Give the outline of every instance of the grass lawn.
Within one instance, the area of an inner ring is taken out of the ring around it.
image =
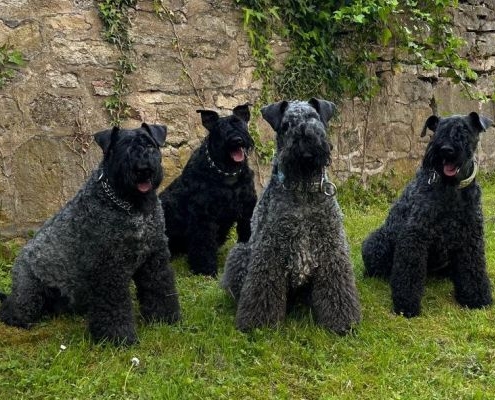
[[[64,317],[44,321],[28,332],[0,324],[0,399],[295,399],[493,399],[495,395],[495,307],[474,311],[461,308],[453,301],[451,282],[429,280],[422,303],[423,309],[421,317],[409,320],[391,313],[390,289],[387,283],[373,279],[363,279],[360,246],[364,237],[384,219],[389,206],[382,201],[377,205],[356,207],[344,197],[341,202],[345,215],[345,224],[351,247],[363,312],[363,321],[351,335],[340,337],[315,326],[305,309],[298,310],[278,329],[261,329],[245,335],[234,329],[234,305],[215,280],[190,275],[183,259],[175,261],[183,318],[176,326],[139,324],[140,345],[125,349],[117,349],[108,345],[91,343],[81,317]],[[495,179],[484,178],[483,182],[487,261],[491,280],[495,283]],[[9,291],[11,259],[20,245],[11,241],[0,256],[0,290]],[[131,364],[132,356],[140,360],[138,367]],[[223,248],[220,258],[224,259],[227,248]]]

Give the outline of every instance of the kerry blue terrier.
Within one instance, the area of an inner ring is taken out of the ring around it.
[[[473,112],[466,116],[457,115],[445,118],[430,116],[427,120],[422,132],[423,137],[429,128],[434,133],[427,147],[423,162],[414,179],[405,189],[402,195],[393,206],[384,224],[364,241],[362,252],[366,275],[390,279],[394,311],[407,317],[417,316],[420,312],[420,303],[428,273],[450,277],[454,285],[455,297],[459,304],[472,308],[478,308],[492,304],[491,286],[486,271],[483,232],[483,218],[480,200],[481,190],[475,180],[477,165],[474,157],[480,133],[492,125],[492,120]]]
[[[335,187],[326,177],[325,169],[330,162],[331,145],[327,141],[326,133],[327,123],[333,114],[335,107],[333,103],[313,98],[307,102],[295,101],[291,102],[283,101],[263,107],[262,114],[276,132],[277,152],[271,179],[255,209],[252,220],[252,235],[248,243],[237,243],[228,254],[222,285],[238,302],[236,320],[237,328],[244,331],[264,325],[273,326],[284,320],[288,306],[299,300],[309,303],[317,323],[340,334],[348,332],[353,325],[360,321],[360,306],[354,278],[353,268],[349,256],[349,248],[342,224],[342,215],[335,196]]]
[[[94,138],[104,152],[103,160],[74,198],[44,225],[22,250],[15,262],[12,273],[12,292],[1,305],[0,319],[7,324],[27,328],[40,319],[42,315],[63,312],[74,312],[87,314],[91,336],[97,340],[105,339],[120,344],[131,344],[137,340],[134,324],[130,287],[131,278],[135,283],[142,317],[147,321],[176,322],[180,313],[173,271],[168,264],[169,258],[163,213],[155,191],[162,179],[161,156],[159,146],[163,145],[166,134],[166,126],[143,124],[141,128],[130,130],[113,129],[97,133]]]
[[[239,242],[246,242],[250,236],[250,221],[257,197],[254,186],[253,171],[248,167],[247,155],[254,143],[248,132],[248,123],[250,116],[248,104],[234,107],[232,116],[221,117],[214,111],[200,110],[203,126],[208,130],[208,134],[200,147],[193,153],[183,171],[160,195],[165,215],[167,234],[172,255],[187,253],[190,267],[194,273],[215,276],[217,272],[217,250],[226,240],[228,233],[235,223]]]

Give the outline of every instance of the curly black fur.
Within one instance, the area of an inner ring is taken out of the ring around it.
[[[104,151],[104,159],[75,197],[53,217],[47,221],[34,237],[22,250],[15,262],[12,273],[12,292],[2,304],[0,310],[0,320],[10,325],[27,328],[40,319],[43,315],[64,312],[76,312],[86,314],[91,335],[96,340],[106,339],[116,343],[132,344],[137,341],[129,286],[132,279],[135,283],[142,317],[147,321],[174,322],[181,316],[173,271],[168,264],[169,256],[162,209],[155,192],[162,178],[161,158],[159,147],[164,143],[166,131],[164,126],[143,124],[141,128],[133,130],[112,129],[95,134],[96,141]]]
[[[166,219],[166,230],[172,255],[187,253],[191,270],[195,273],[216,276],[217,272],[217,250],[226,240],[229,230],[237,223],[238,242],[246,242],[250,236],[250,221],[256,201],[256,195],[253,179],[254,175],[247,162],[247,155],[253,146],[253,141],[248,132],[249,109],[247,104],[234,108],[233,115],[221,117],[214,111],[200,110],[203,125],[208,130],[208,134],[202,144],[192,155],[181,175],[172,182],[160,195]]]
[[[484,249],[483,218],[480,199],[481,191],[475,180],[463,189],[459,184],[471,175],[475,167],[473,158],[481,132],[491,126],[493,121],[474,112],[466,116],[453,116],[446,118],[431,117],[427,120],[422,136],[430,129],[434,134],[427,147],[422,165],[415,178],[405,189],[403,194],[393,206],[383,226],[371,234],[363,243],[362,252],[366,275],[390,279],[395,313],[410,317],[420,314],[420,305],[427,274],[450,277],[454,285],[455,297],[459,304],[472,308],[480,308],[492,303],[491,286],[487,275]]]

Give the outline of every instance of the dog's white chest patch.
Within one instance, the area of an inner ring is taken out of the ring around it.
[[[298,287],[305,284],[308,280],[312,273],[316,265],[316,263],[311,253],[307,251],[303,250],[294,254],[290,261],[288,272],[289,277],[292,287]]]
[[[134,230],[133,231],[133,235],[134,235],[136,239],[141,239],[144,237],[145,231],[145,220],[143,216],[144,215],[139,215],[135,217],[134,217],[132,222]]]

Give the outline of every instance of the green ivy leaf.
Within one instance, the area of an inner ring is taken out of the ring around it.
[[[353,21],[360,24],[363,24],[365,20],[365,15],[363,14],[358,14],[353,17]]]
[[[389,42],[393,35],[392,34],[391,30],[386,27],[382,30],[381,37],[381,41],[384,46],[387,46]]]

